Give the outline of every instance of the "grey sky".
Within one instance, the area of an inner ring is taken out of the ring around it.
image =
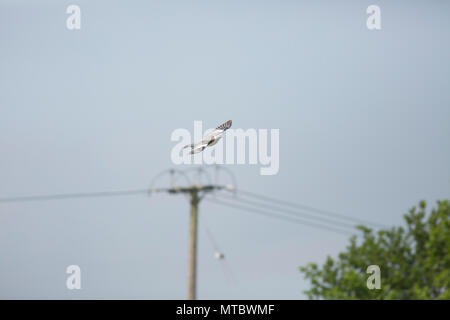
[[[208,128],[233,118],[233,128],[280,128],[280,170],[277,176],[259,176],[259,166],[228,165],[238,178],[238,187],[390,225],[402,223],[402,214],[423,198],[431,202],[450,195],[450,59],[449,1],[251,1],[38,1],[0,1],[0,197],[37,194],[146,188],[155,174],[170,167],[171,133],[175,128],[193,129],[193,120],[202,120]],[[118,298],[159,299],[186,297],[188,230],[188,201],[181,197],[158,195],[150,198],[143,196],[28,203],[0,204],[0,298]],[[309,262],[323,262],[327,254],[335,255],[348,244],[346,236],[253,215],[203,202],[200,207],[200,223],[207,221],[238,282],[228,284],[201,225],[199,229],[199,262],[198,297],[205,299],[227,298],[248,299],[297,299],[308,286],[296,268]],[[65,267],[77,263],[82,269],[82,290],[67,291]],[[366,27],[366,8],[373,3],[381,7],[382,30],[370,32]],[[79,4],[82,14],[80,31],[66,30],[67,5]]]

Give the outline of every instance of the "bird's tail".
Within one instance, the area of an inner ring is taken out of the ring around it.
[[[193,144],[187,144],[189,145],[185,145],[183,148],[183,149],[190,148],[192,148],[190,149],[194,148],[195,145]]]

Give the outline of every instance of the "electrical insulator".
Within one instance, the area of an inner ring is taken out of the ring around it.
[[[222,258],[223,260],[225,256],[224,254],[220,252],[216,252],[215,254],[215,258],[221,260]]]

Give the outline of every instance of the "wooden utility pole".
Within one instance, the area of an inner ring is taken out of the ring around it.
[[[195,187],[190,193],[191,197],[190,202],[191,206],[190,217],[189,254],[188,268],[188,299],[192,300],[196,300],[196,271],[197,249],[197,240],[198,218],[198,206],[199,202],[198,191]]]
[[[190,221],[189,244],[188,273],[188,299],[192,300],[196,300],[196,280],[197,246],[198,213],[198,205],[206,193],[227,188],[226,186],[212,185],[193,185],[189,187],[158,188],[150,190],[152,192],[166,192],[172,194],[177,194],[182,193],[190,195]]]

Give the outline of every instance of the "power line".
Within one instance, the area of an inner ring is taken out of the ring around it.
[[[150,189],[134,189],[114,191],[88,192],[58,194],[38,195],[28,196],[8,197],[0,198],[0,203],[24,202],[39,201],[59,200],[83,198],[110,197],[119,196],[124,196],[144,194],[148,194],[151,192],[161,192],[176,193],[185,191],[184,188]],[[318,217],[312,216],[306,213],[293,211],[288,209],[266,204],[256,202],[245,199],[229,197],[231,199],[260,207],[270,208],[274,210],[282,211],[288,214],[292,214],[308,216],[324,222],[338,224],[346,228],[350,228],[353,226],[337,221],[331,221]],[[292,207],[298,207],[307,208],[313,211],[324,213],[323,210],[285,201],[243,190],[238,190],[239,193],[247,195],[267,201],[288,205]],[[313,223],[306,221],[298,221],[294,219],[271,212],[269,215],[275,215],[279,218],[286,220],[299,222],[303,224],[322,227],[335,232],[337,229],[323,225]],[[246,210],[256,211],[254,210],[256,209],[246,208],[217,200],[215,202],[223,205],[227,205]],[[368,223],[365,221],[337,214],[332,214],[348,220],[353,220]],[[264,211],[265,216],[269,214]],[[337,231],[342,233],[341,230]]]
[[[343,219],[350,221],[379,227],[380,228],[386,228],[387,226],[382,224],[376,223],[370,221],[349,216],[317,208],[308,205],[286,201],[248,191],[238,189],[237,192],[245,195],[265,201],[272,202],[291,207],[311,211],[320,214]]]
[[[168,188],[166,189],[156,189],[152,190],[146,189],[134,189],[114,191],[86,192],[59,194],[37,195],[28,196],[8,197],[0,198],[0,203],[24,202],[58,200],[84,198],[124,196],[144,194],[148,194],[152,192],[159,192],[163,191],[171,193],[180,191],[179,188]],[[248,196],[271,203],[275,203],[279,205],[283,205],[295,208],[299,208],[326,215],[335,218],[346,219],[344,220],[372,225],[383,226],[378,224],[364,220],[343,215],[305,205],[282,200],[256,193],[239,189],[237,192],[242,195]],[[273,210],[281,211],[288,214],[302,216],[328,223],[337,224],[345,228],[353,228],[353,226],[343,222],[329,220],[303,212],[294,211],[289,209],[264,203],[255,202],[247,199],[228,197],[228,199],[233,199],[248,204],[260,207],[270,208]]]
[[[279,211],[298,217],[304,217],[310,219],[314,219],[326,223],[330,223],[334,225],[339,225],[345,228],[353,229],[357,226],[346,223],[340,221],[336,221],[321,217],[316,216],[312,214],[307,213],[293,210],[274,205],[269,204],[265,203],[257,202],[227,195],[224,197],[230,200],[234,200],[242,203],[247,204],[261,208],[267,208],[272,210]]]
[[[0,198],[0,203],[15,202],[46,201],[51,200],[57,200],[83,198],[108,197],[144,194],[149,194],[153,190],[145,189],[132,189],[130,190],[109,191],[72,193],[60,194],[38,195],[27,196],[9,197]],[[239,189],[237,192],[245,196],[251,197],[268,202],[276,203],[282,205],[309,211],[349,221],[380,227],[387,227],[387,226],[369,221],[344,215],[302,204],[282,200],[256,193]],[[319,220],[326,221],[325,219],[318,217],[311,216],[310,214],[302,212],[291,212],[289,213],[309,216],[314,219]],[[336,222],[345,227],[351,227],[353,226],[340,222]],[[275,209],[288,212],[288,209],[278,207]],[[251,201],[239,198],[239,201],[251,203]],[[258,203],[253,203],[254,205],[267,206],[266,204]],[[162,191],[161,189],[156,191]]]
[[[295,223],[309,226],[330,231],[347,235],[353,235],[348,231],[331,227],[324,225],[295,218],[283,215],[262,209],[258,209],[246,206],[238,205],[228,202],[215,199],[213,200],[206,198],[205,200],[209,201],[209,202],[238,209],[251,212],[270,217],[291,222]]]
[[[87,198],[102,197],[123,196],[143,194],[148,194],[150,190],[146,189],[134,189],[130,190],[111,191],[93,192],[74,193],[60,194],[38,195],[29,196],[9,197],[4,198],[0,198],[0,202],[4,203],[9,202],[21,202],[38,201],[59,200],[66,199]]]

